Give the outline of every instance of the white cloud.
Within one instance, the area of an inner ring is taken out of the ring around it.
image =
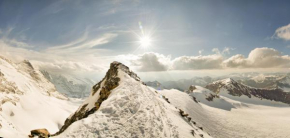
[[[230,54],[230,51],[235,49],[227,47],[225,47],[222,52],[222,54]]]
[[[213,55],[203,56],[185,56],[179,57],[173,60],[172,67],[173,70],[189,70],[206,69],[217,69],[221,68],[221,64],[223,60],[223,58],[221,55],[217,54]]]
[[[7,39],[5,38],[1,40],[6,41],[4,42],[12,46],[17,47],[23,47],[24,48],[31,47],[33,46],[29,46],[27,43],[20,41],[19,41],[15,39]]]
[[[70,72],[84,72],[82,73],[89,71],[89,72],[96,71],[102,71],[104,68],[93,63],[91,64],[86,64],[82,62],[78,62],[62,60],[63,61],[48,62],[36,61],[32,61],[34,65],[38,66],[41,69],[47,70],[53,72],[63,73]]]
[[[217,48],[213,48],[212,51],[213,52],[216,54],[220,55],[221,54],[219,49]]]
[[[224,63],[225,67],[234,68],[234,67],[245,68],[289,68],[290,66],[290,56],[288,55],[282,55],[281,52],[278,51],[272,48],[268,48],[265,47],[261,48],[257,48],[251,51],[249,54],[248,58],[243,57],[245,56],[240,55],[236,55],[224,61]]]
[[[217,48],[213,48],[212,51],[213,52],[216,54],[220,55],[221,54],[230,54],[230,51],[235,49],[233,48],[227,47],[223,47],[225,48],[221,51]]]
[[[202,55],[202,53],[204,50],[203,49],[198,51],[199,55]]]
[[[144,72],[153,71],[167,71],[169,69],[170,65],[170,56],[165,56],[161,54],[155,53],[145,53],[143,54],[135,57],[131,57],[131,59],[130,61],[132,66],[138,67],[137,68],[137,70],[140,71]]]
[[[194,70],[217,69],[231,69],[242,68],[246,69],[265,68],[290,68],[290,55],[283,55],[278,51],[272,48],[262,47],[264,48],[257,48],[251,51],[247,58],[243,55],[239,54],[233,56],[228,58],[219,53],[222,53],[217,49],[212,49],[217,54],[202,56],[203,55],[195,56],[182,56],[171,60],[170,56],[166,56],[161,54],[155,53],[147,53],[140,55],[123,55],[116,59],[122,59],[121,61],[134,68],[141,72],[157,71],[180,70]],[[223,51],[227,51],[231,48],[227,48]]]
[[[45,52],[50,53],[56,54],[55,53],[61,54],[65,53],[66,54],[71,53],[75,53],[75,52],[79,53],[82,51],[89,52],[93,52],[97,49],[93,50],[87,50],[97,46],[102,45],[108,43],[114,38],[118,36],[118,34],[110,33],[103,34],[103,35],[94,39],[88,40],[87,39],[87,33],[85,33],[81,38],[73,42],[59,46],[52,47],[45,50]]]
[[[230,58],[225,60],[226,61],[223,61],[224,66],[230,68],[244,68],[249,67],[247,59],[242,55],[240,54],[236,55],[235,55],[231,57]]]
[[[273,34],[274,37],[282,39],[288,41],[290,40],[290,24],[288,24],[288,25],[280,27],[277,29],[276,30],[274,36]]]
[[[12,45],[16,44],[20,45],[22,43],[16,43],[17,41],[2,38],[0,41],[0,55],[9,58],[15,62],[19,62],[25,59],[30,60],[36,68],[44,69],[56,73],[61,73],[72,74],[82,76],[90,76],[87,74],[93,74],[95,75],[101,71],[105,71],[109,66],[110,62],[114,61],[114,57],[102,57],[102,51],[104,54],[104,50],[96,49],[81,49],[73,51],[67,51],[68,48],[61,48],[58,50],[54,49],[50,51],[38,51],[26,49],[26,47],[14,46]],[[98,42],[104,42],[109,43],[109,39],[104,40],[100,38]],[[95,56],[96,53],[99,56]],[[95,77],[94,75],[90,77]]]
[[[106,69],[111,61],[117,60],[126,64],[141,72],[150,72],[174,70],[193,70],[216,69],[221,69],[228,68],[232,69],[237,68],[290,68],[290,55],[284,55],[275,49],[269,48],[257,48],[251,51],[247,57],[240,54],[227,58],[223,55],[230,54],[231,48],[226,47],[221,51],[215,47],[212,51],[216,54],[208,55],[202,55],[203,50],[199,50],[199,56],[183,56],[172,59],[170,55],[165,55],[157,53],[145,53],[141,55],[126,55],[106,57],[101,57],[105,51],[97,48],[93,48],[93,47],[108,43],[110,43],[112,39],[118,36],[118,34],[112,33],[104,34],[96,38],[88,40],[87,33],[85,33],[82,37],[73,42],[39,51],[30,50],[26,49],[29,45],[16,39],[0,38],[0,54],[18,60],[23,60],[23,58],[31,60],[38,66],[41,68],[58,72],[74,72],[78,71],[83,73],[90,72],[95,72]],[[7,32],[10,32],[14,29],[10,28]]]
[[[30,48],[34,46],[28,45],[26,42],[22,41],[18,40],[20,39],[10,38],[9,36],[14,29],[14,27],[8,27],[4,32],[0,30],[0,39],[1,43],[4,43],[10,46],[15,47],[29,48],[30,46]],[[21,39],[24,40],[25,40],[25,36],[24,35],[20,35]],[[23,30],[17,33],[19,34],[24,31],[26,30]]]

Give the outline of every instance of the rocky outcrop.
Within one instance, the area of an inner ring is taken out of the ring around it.
[[[218,98],[219,98],[219,96],[215,94],[209,94],[205,99],[208,101],[213,101],[213,99]]]
[[[140,78],[126,66],[121,63],[117,62],[113,62],[112,64],[111,62],[110,68],[107,72],[105,76],[100,82],[93,86],[92,91],[92,92],[89,98],[94,97],[97,93],[99,94],[99,98],[95,102],[94,107],[90,109],[87,104],[82,105],[72,116],[66,119],[64,124],[59,131],[55,134],[53,135],[57,135],[61,133],[69,127],[74,122],[87,117],[97,111],[100,107],[103,101],[104,101],[108,98],[111,93],[111,91],[117,87],[118,86],[121,79],[121,78],[118,77],[118,73],[120,69],[121,70],[133,78],[137,81],[140,81]]]
[[[46,138],[50,137],[50,134],[47,129],[34,129],[36,130],[32,130],[30,135],[28,136],[31,138],[35,136],[38,136],[40,138]]]
[[[0,70],[0,92],[2,92],[16,94],[22,95],[23,93],[24,92],[20,91],[14,82],[11,82],[7,80],[2,72]]]
[[[20,63],[21,67],[20,69],[19,67],[19,70],[23,70],[28,73],[29,73],[29,74],[34,80],[38,81],[42,80],[41,79],[39,75],[36,71],[32,64],[27,60],[25,60]]]
[[[191,85],[187,91],[185,92],[189,93],[193,92],[196,88],[194,85]]]

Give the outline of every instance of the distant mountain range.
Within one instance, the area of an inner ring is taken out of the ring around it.
[[[247,86],[243,84],[239,83],[234,80],[230,78],[222,80],[221,80],[213,82],[214,83],[209,84],[205,87],[213,92],[218,95],[224,96],[232,99],[241,100],[245,99],[247,101],[242,101],[246,103],[248,103],[247,102],[256,104],[269,105],[274,105],[274,103],[281,102],[281,103],[290,104],[290,93],[286,92],[279,88],[268,89],[264,88],[255,88]],[[252,100],[247,99],[252,97]],[[271,101],[276,101],[274,102],[268,103]]]
[[[175,81],[163,81],[165,82],[152,81],[144,82],[149,86],[159,89],[177,89],[181,91],[185,91],[192,85],[200,86],[204,87],[212,82],[228,78],[231,78],[238,82],[251,87],[257,88],[261,88],[272,89],[277,88],[281,89],[286,92],[290,92],[290,74],[288,73],[270,73],[264,74],[252,72],[250,73],[241,73],[237,74],[237,73],[227,75],[218,77],[208,77],[210,76],[202,77],[195,77],[191,79],[183,79]]]
[[[88,97],[91,91],[91,87],[93,86],[94,82],[95,81],[86,78],[82,78],[78,77],[78,78],[71,76],[66,75],[54,74],[48,72],[44,70],[41,70],[42,73],[45,77],[47,79],[52,83],[53,83],[57,90],[59,92],[67,96],[67,97],[78,98],[83,98]]]

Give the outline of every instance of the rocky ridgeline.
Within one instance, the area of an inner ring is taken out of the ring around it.
[[[112,90],[118,86],[121,79],[118,76],[118,70],[120,70],[126,73],[137,81],[140,81],[140,78],[126,66],[121,63],[114,61],[116,62],[111,63],[110,68],[107,72],[105,76],[100,82],[93,86],[91,95],[90,97],[94,96],[99,90],[99,97],[97,101],[95,101],[95,106],[91,109],[89,109],[87,108],[88,104],[85,104],[70,117],[66,119],[64,124],[58,132],[51,136],[57,135],[61,133],[69,127],[74,122],[87,117],[97,111],[100,107],[103,101],[104,101],[108,98],[111,93]]]

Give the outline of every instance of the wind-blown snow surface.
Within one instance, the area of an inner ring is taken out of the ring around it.
[[[172,104],[188,113],[198,125],[201,125],[208,132],[214,137],[221,138],[246,138],[244,137],[253,138],[255,137],[260,138],[278,138],[285,137],[285,138],[290,136],[290,124],[289,126],[290,118],[289,116],[290,112],[290,107],[277,107],[249,104],[244,103],[227,98],[223,98],[224,102],[228,103],[232,103],[235,108],[231,108],[231,110],[227,110],[221,109],[217,107],[213,107],[206,105],[202,103],[199,103],[200,106],[197,105],[189,94],[175,90],[163,90],[158,92],[160,93],[169,99]]]
[[[126,138],[133,137],[156,138],[179,138],[202,137],[198,134],[201,134],[205,137],[210,137],[209,135],[197,127],[180,116],[179,110],[164,100],[162,96],[140,82],[131,77],[120,69],[118,69],[118,76],[120,79],[119,86],[112,90],[110,95],[107,100],[104,101],[96,112],[81,120],[76,121],[71,125],[62,133],[55,137],[59,138],[98,137],[107,137],[105,138],[113,137]],[[92,108],[92,107],[98,98],[98,92],[94,95],[91,95],[85,102],[84,104],[88,104],[88,108]],[[195,136],[192,135],[192,130],[195,130]]]
[[[67,100],[67,99],[56,91],[53,85],[47,80],[43,76],[38,70],[34,69],[32,65],[27,61],[16,64],[7,59],[0,57],[0,137],[9,138],[17,138],[26,137],[30,132],[30,130],[45,127],[51,132],[56,132],[63,123],[66,117],[76,109],[78,104]]]

